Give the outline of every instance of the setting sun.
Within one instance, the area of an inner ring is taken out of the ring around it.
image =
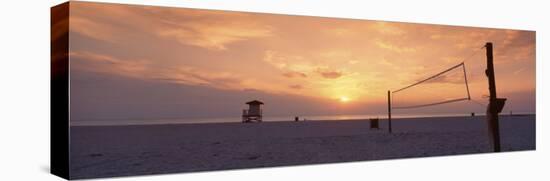
[[[339,101],[343,103],[348,102],[351,100],[347,97],[343,96],[339,98]]]

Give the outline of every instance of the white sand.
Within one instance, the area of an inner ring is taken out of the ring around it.
[[[369,130],[369,121],[359,120],[339,121],[267,122],[256,124],[228,123],[203,124],[155,125],[125,126],[71,126],[71,178],[87,178],[166,173],[259,167],[369,160],[418,157],[490,152],[487,129],[484,117],[455,117],[453,118],[418,118],[393,120],[394,134],[387,133],[387,121],[380,121],[381,130]],[[528,116],[504,116],[500,117],[502,147],[503,151],[531,150],[535,149],[535,115]]]

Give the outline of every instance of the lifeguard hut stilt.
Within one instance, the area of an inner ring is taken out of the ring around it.
[[[261,105],[265,103],[262,102],[257,100],[252,100],[254,101],[247,102],[245,103],[249,105],[249,109],[248,110],[244,109],[243,111],[242,120],[243,123],[250,123],[255,121],[256,122],[262,122],[262,112]]]

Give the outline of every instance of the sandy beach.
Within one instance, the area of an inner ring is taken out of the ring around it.
[[[340,162],[435,156],[491,152],[489,144],[485,117],[440,117],[438,118],[417,118],[397,119],[393,121],[394,133],[388,134],[386,120],[381,120],[379,130],[370,130],[368,120],[285,122],[269,122],[245,124],[241,123],[177,124],[167,125],[96,126],[71,126],[71,161],[71,178],[77,179],[97,177],[106,177],[230,169]],[[502,151],[535,150],[535,115],[525,115],[523,116],[500,116]]]

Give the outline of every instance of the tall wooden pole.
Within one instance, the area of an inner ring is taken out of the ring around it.
[[[391,94],[389,90],[388,90],[387,94],[388,98],[388,119],[389,133],[392,133],[391,114],[391,101],[390,94]]]
[[[487,119],[490,137],[493,145],[494,152],[500,152],[500,138],[499,127],[498,112],[497,103],[496,86],[494,73],[493,58],[493,47],[492,43],[488,42],[485,44],[487,60],[487,65],[486,74],[488,78],[489,86],[490,97],[489,106],[487,112]]]

